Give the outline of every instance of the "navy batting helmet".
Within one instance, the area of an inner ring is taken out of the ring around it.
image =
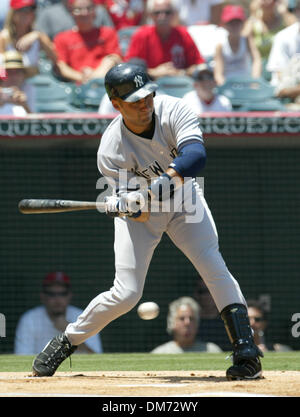
[[[135,102],[156,91],[158,87],[158,85],[150,80],[148,75],[143,67],[138,65],[127,63],[122,63],[115,66],[108,71],[105,77],[105,88],[110,99],[118,97],[127,102]]]

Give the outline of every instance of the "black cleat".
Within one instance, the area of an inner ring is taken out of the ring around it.
[[[227,370],[226,375],[227,379],[231,381],[234,380],[251,380],[258,379],[262,377],[262,369],[259,357],[252,359],[242,360],[232,366]]]
[[[238,343],[234,345],[234,350],[232,356],[233,365],[227,370],[226,374],[227,380],[257,379],[262,376],[262,368],[261,363],[259,358],[264,356],[262,351],[251,341],[243,341],[247,343]]]
[[[33,376],[43,377],[44,376],[52,376],[55,372],[61,363],[74,352],[77,348],[77,346],[72,346],[67,338],[64,333],[58,335],[51,340],[49,342],[42,351],[42,352],[37,355],[33,362],[32,368],[33,370]]]

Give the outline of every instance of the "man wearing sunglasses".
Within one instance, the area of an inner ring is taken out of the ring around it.
[[[204,62],[204,60],[191,37],[185,27],[176,25],[177,17],[176,3],[171,0],[152,0],[147,3],[148,13],[153,22],[153,25],[145,25],[136,31],[132,37],[125,59],[126,62],[134,58],[138,58],[143,60],[147,66],[149,75],[155,79],[166,76],[174,76],[191,75],[196,66]]]
[[[103,78],[109,69],[121,61],[121,52],[119,46],[117,33],[114,28],[105,26],[95,27],[96,10],[94,0],[68,0],[68,4],[70,8],[72,16],[76,24],[72,29],[62,32],[55,36],[54,41],[58,61],[57,64],[60,74],[64,79],[82,84],[96,78]]]
[[[63,272],[53,272],[46,275],[43,281],[40,297],[42,305],[36,307],[29,310],[22,315],[17,326],[15,338],[15,354],[36,354],[43,348],[50,338],[65,330],[66,326],[80,315],[82,311],[77,307],[70,305],[72,294],[70,282],[70,278]],[[102,353],[102,347],[100,335],[99,334],[92,337],[79,347],[78,353]]]
[[[62,32],[72,29],[76,24],[72,15],[70,6],[68,0],[61,0],[48,6],[43,8],[39,8],[38,11],[36,23],[36,29],[45,33],[53,40],[56,35]],[[95,9],[95,13],[96,15],[94,23],[95,27],[106,26],[114,27],[113,23],[108,12],[104,6],[100,4],[96,4]]]
[[[276,343],[271,343],[266,340],[265,334],[268,327],[268,322],[266,312],[260,302],[256,300],[248,300],[247,302],[250,325],[253,331],[253,335],[255,344],[264,352],[269,351],[285,352],[293,350],[287,345]]]

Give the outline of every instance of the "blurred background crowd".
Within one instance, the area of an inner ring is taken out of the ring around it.
[[[299,52],[300,0],[252,0],[234,1],[210,0],[2,0],[0,14],[0,114],[24,116],[30,113],[77,112],[98,112],[104,115],[115,113],[106,95],[103,82],[106,72],[114,65],[124,61],[137,63],[147,68],[149,75],[159,83],[159,92],[181,97],[198,113],[222,111],[298,110],[300,101]],[[246,102],[238,94],[249,98]]]

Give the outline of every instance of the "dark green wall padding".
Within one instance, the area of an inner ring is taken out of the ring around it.
[[[83,309],[94,296],[111,287],[114,278],[113,221],[103,214],[93,211],[45,215],[27,216],[18,213],[17,204],[23,198],[54,198],[86,200],[95,200],[99,192],[96,188],[96,182],[99,177],[96,164],[97,143],[93,141],[46,141],[38,146],[23,139],[8,146],[0,143],[0,223],[0,312],[5,314],[7,323],[7,337],[0,340],[0,353],[13,353],[13,340],[17,320],[24,311],[39,304],[39,293],[44,275],[49,271],[64,270],[72,279],[74,296],[71,303]],[[226,147],[224,142],[224,147],[207,147],[208,156],[206,168],[202,174],[205,178],[205,196],[212,212],[218,229],[221,251],[230,270],[240,284],[246,299],[268,294],[271,300],[270,322],[268,336],[270,341],[287,343],[295,349],[300,349],[300,338],[291,337],[292,314],[300,311],[300,244],[299,221],[300,148],[248,148]],[[105,352],[137,352],[149,351],[157,345],[169,339],[166,330],[166,316],[169,302],[181,295],[194,295],[197,273],[187,259],[175,247],[165,235],[154,255],[149,271],[142,301],[156,301],[161,307],[160,317],[151,321],[143,321],[136,315],[136,308],[107,326],[102,332],[102,339]]]

